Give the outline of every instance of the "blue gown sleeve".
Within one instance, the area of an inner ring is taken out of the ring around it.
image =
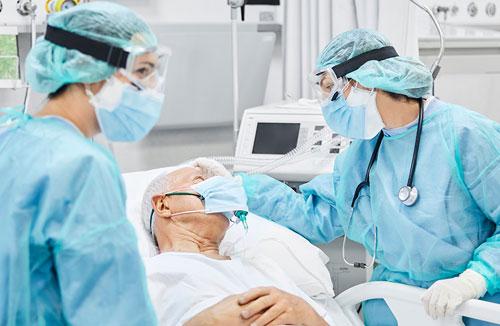
[[[276,222],[298,233],[314,244],[327,243],[344,234],[337,215],[334,197],[333,177],[331,174],[321,175],[300,187],[300,193],[296,193],[292,188],[266,175],[250,175],[242,174],[243,183],[248,199],[248,204],[250,211],[265,218]]]
[[[468,190],[475,203],[490,222],[495,225],[492,235],[483,243],[475,249],[473,256],[467,267],[479,273],[485,277],[489,294],[494,294],[500,292],[500,168],[500,124],[473,113],[471,121],[458,131],[456,136],[459,161],[459,171]]]
[[[46,211],[45,216],[51,216],[44,227],[51,244],[54,260],[55,271],[59,283],[63,314],[67,322],[72,325],[155,325],[157,321],[147,290],[144,267],[138,251],[137,240],[133,227],[126,218],[125,205],[125,194],[120,174],[112,159],[90,155],[86,157],[77,157],[66,162],[58,162],[56,173],[50,173],[46,181],[48,201],[39,208]]]

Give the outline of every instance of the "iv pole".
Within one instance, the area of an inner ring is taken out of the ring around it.
[[[228,0],[228,4],[231,8],[231,25],[232,47],[232,67],[233,105],[233,148],[236,149],[237,137],[238,139],[239,125],[238,121],[239,119],[239,87],[238,46],[237,21],[238,17],[238,9],[242,8],[244,4],[244,0]]]
[[[17,10],[20,15],[25,16],[30,16],[31,28],[31,48],[33,48],[35,44],[36,40],[36,13],[37,5],[32,3],[32,0],[26,0],[19,3]],[[23,115],[28,111],[28,104],[30,100],[31,94],[31,90],[30,86],[26,82],[26,78],[25,78],[24,86],[26,90],[23,109]]]

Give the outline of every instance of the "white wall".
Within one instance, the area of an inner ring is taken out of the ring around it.
[[[225,127],[197,129],[169,130],[153,131],[144,141],[134,144],[114,144],[114,152],[122,171],[129,171],[140,170],[175,164],[197,156],[224,155],[229,155],[233,154],[232,127]],[[114,2],[127,6],[146,19],[149,23],[162,22],[230,22],[230,10],[226,0],[114,0]],[[282,77],[280,35],[277,35],[277,44],[273,56],[273,62],[269,73],[265,99],[266,103],[281,101],[282,93]],[[24,90],[0,89],[0,107],[19,105],[23,102]],[[267,12],[267,16],[273,16],[279,18],[279,13],[273,6],[251,6],[246,8],[246,21],[259,21],[260,12]],[[41,94],[33,94],[30,111],[34,113],[43,106],[45,96]],[[25,58],[28,48],[29,34],[20,34],[21,58]],[[98,141],[103,142],[102,137],[98,137]]]
[[[146,169],[175,164],[190,158],[203,155],[210,155],[231,154],[233,149],[231,127],[223,128],[188,129],[173,131],[154,131],[145,141],[135,144],[118,144],[114,147],[116,157],[123,171],[129,171]],[[115,0],[113,1],[127,6],[138,13],[151,23],[160,22],[230,22],[230,9],[227,5],[227,0]],[[282,59],[281,34],[277,34],[277,41],[269,74],[264,103],[274,103],[282,100],[283,85],[282,78]],[[274,17],[277,23],[282,23],[282,12],[281,8],[266,6],[247,6],[246,11],[246,17],[248,21],[259,21],[261,13]],[[12,105],[22,101],[22,92],[16,92],[0,90],[1,105]],[[41,99],[38,95],[34,101],[35,107],[39,107]],[[384,3],[398,2],[401,0],[383,0]],[[298,1],[296,0],[281,0],[285,1]]]
[[[227,4],[227,0],[143,0],[139,1],[135,0],[111,0],[117,3],[124,5],[132,9],[151,23],[164,22],[230,22],[230,8]],[[281,34],[277,34],[277,42],[270,71],[266,93],[265,103],[272,103],[282,100],[282,85]],[[260,22],[260,13],[265,13],[267,17],[274,16],[276,23],[281,23],[282,19],[282,13],[279,7],[271,6],[246,6],[245,13],[245,21],[256,22]]]
[[[176,164],[195,157],[202,156],[233,155],[232,126],[227,127],[172,130],[155,130],[144,140],[135,144],[113,144],[113,150],[123,172],[141,170]],[[226,0],[146,0],[139,1],[133,0],[115,0],[115,2],[128,6],[147,19],[149,23],[165,22],[230,22],[230,10]],[[280,33],[277,40],[267,84],[265,103],[272,103],[282,100],[282,70]],[[247,21],[259,22],[259,13],[264,11],[280,20],[280,13],[272,6],[247,6],[245,14]]]

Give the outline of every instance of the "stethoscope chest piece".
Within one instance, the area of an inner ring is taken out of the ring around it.
[[[401,187],[398,195],[399,200],[406,206],[410,206],[414,205],[418,198],[418,191],[416,187],[411,187],[407,185],[408,186],[405,186]]]

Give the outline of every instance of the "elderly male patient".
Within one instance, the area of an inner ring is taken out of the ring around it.
[[[223,256],[219,252],[219,245],[231,223],[223,213],[205,214],[203,201],[192,187],[204,180],[200,168],[186,167],[158,177],[150,184],[145,193],[142,207],[145,227],[153,236],[160,253],[146,261],[146,269],[151,297],[161,324],[168,325],[281,325],[285,324],[308,325],[329,325],[331,321],[324,310],[299,289],[283,271],[271,261],[251,261]],[[230,183],[235,179],[226,178]],[[232,227],[242,227],[240,223]]]

